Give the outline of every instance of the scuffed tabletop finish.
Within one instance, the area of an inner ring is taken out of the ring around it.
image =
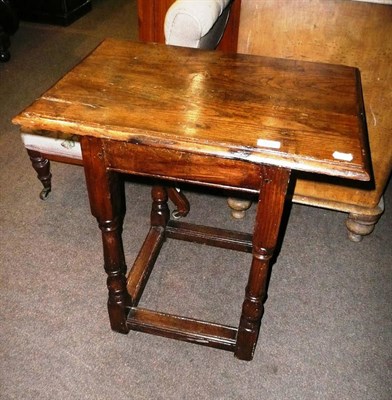
[[[199,50],[127,41],[105,40],[82,62],[12,121],[28,132],[52,131],[106,138],[228,158],[268,164],[296,170],[307,171],[361,180],[370,180],[366,125],[359,72],[356,68],[314,63]]]

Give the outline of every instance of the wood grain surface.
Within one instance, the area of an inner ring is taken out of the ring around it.
[[[287,168],[363,180],[369,180],[366,149],[366,130],[358,69],[349,67],[237,54],[232,54],[126,41],[105,40],[96,50],[14,120],[28,131],[46,130],[108,138],[159,147],[172,148],[181,151],[217,155],[221,157],[280,166]]]

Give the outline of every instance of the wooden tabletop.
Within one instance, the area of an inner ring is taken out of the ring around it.
[[[369,159],[366,127],[359,71],[350,67],[236,54],[229,55],[218,52],[115,40],[105,40],[87,57],[41,97],[12,121],[27,131],[58,131],[79,135],[87,135],[154,146],[170,148],[280,166],[292,169],[369,181]]]

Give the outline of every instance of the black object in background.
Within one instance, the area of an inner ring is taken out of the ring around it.
[[[15,0],[16,7],[20,18],[24,20],[67,26],[91,10],[92,6],[92,0]]]
[[[19,26],[19,20],[16,11],[12,2],[8,0],[0,0],[0,62],[7,62],[10,58],[10,53],[9,49],[10,45],[10,36],[16,32]]]

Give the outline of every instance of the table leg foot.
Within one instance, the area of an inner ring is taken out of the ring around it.
[[[375,208],[367,210],[367,213],[350,213],[346,221],[346,225],[349,239],[354,242],[358,242],[362,241],[363,237],[372,233],[377,223],[382,215],[384,211],[384,203],[382,198],[379,204]]]
[[[233,218],[238,219],[242,219],[246,216],[246,212],[251,206],[252,202],[249,200],[241,199],[230,197],[227,200],[228,204],[231,209],[231,214]]]
[[[129,329],[126,324],[127,310],[133,304],[126,290],[126,266],[123,254],[121,234],[122,228],[122,217],[109,221],[99,222],[99,226],[102,232],[102,237],[105,263],[104,267],[107,274],[108,301],[107,306],[112,330],[121,333],[128,333]]]
[[[254,257],[252,263],[249,280],[246,289],[245,297],[242,308],[242,312],[238,332],[235,352],[235,356],[240,359],[249,361],[252,360],[258,337],[260,328],[261,320],[264,310],[263,304],[265,300],[269,266],[269,259],[272,254],[270,254],[266,260],[262,261]]]

